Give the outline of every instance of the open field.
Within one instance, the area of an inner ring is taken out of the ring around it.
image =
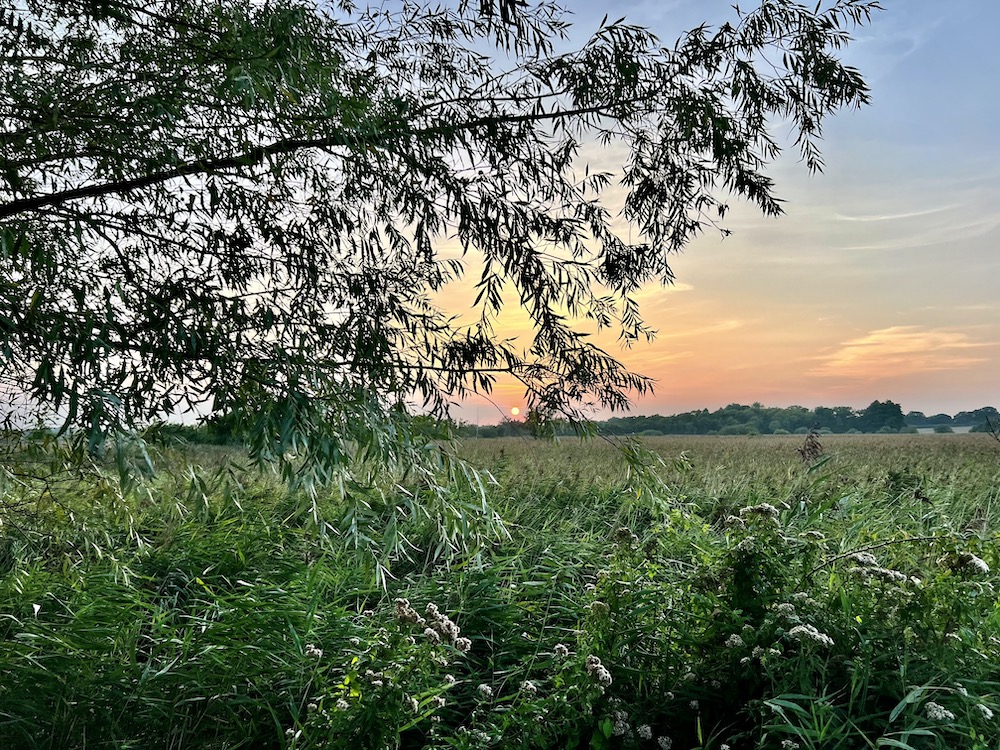
[[[233,471],[231,451],[193,446],[158,456],[163,472],[125,497],[112,479],[6,477],[0,489],[0,748],[603,748],[822,749],[895,748],[993,750],[1000,742],[1000,610],[996,597],[1000,517],[1000,444],[985,435],[824,436],[824,457],[807,466],[798,455],[801,437],[649,438],[643,444],[664,458],[656,482],[636,482],[617,448],[602,441],[483,440],[466,442],[462,453],[497,479],[487,492],[509,531],[468,558],[440,552],[433,522],[412,518],[402,530],[411,543],[409,559],[395,561],[387,591],[374,585],[370,569],[321,522],[338,516],[337,496],[320,497],[317,506],[266,477]]]

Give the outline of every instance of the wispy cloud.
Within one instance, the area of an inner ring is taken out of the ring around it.
[[[888,237],[882,240],[869,243],[845,246],[838,249],[848,251],[885,251],[909,249],[939,245],[950,245],[984,236],[1000,227],[1000,213],[960,223],[956,223],[927,228],[921,231],[907,235]]]
[[[820,357],[821,363],[809,372],[812,376],[867,380],[890,379],[912,374],[946,370],[959,370],[987,360],[982,354],[982,349],[991,345],[970,339],[968,334],[957,330],[938,328],[923,328],[915,326],[895,326],[872,331],[864,336],[843,342],[836,350]]]
[[[841,214],[836,214],[835,218],[839,220],[851,222],[875,222],[890,221],[914,218],[945,212],[958,208],[958,203],[945,206],[937,207],[924,210],[901,213],[877,215],[857,216],[852,216]]]

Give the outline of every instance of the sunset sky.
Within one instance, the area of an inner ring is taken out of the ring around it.
[[[710,233],[696,240],[673,264],[678,283],[674,289],[650,288],[640,294],[646,319],[660,332],[656,342],[620,354],[634,370],[658,379],[656,394],[636,402],[633,414],[670,413],[758,401],[770,406],[866,405],[876,398],[897,400],[905,411],[949,412],[1000,404],[1000,50],[993,37],[1000,24],[1000,5],[993,0],[884,0],[872,26],[857,30],[847,60],[861,69],[872,89],[874,105],[827,120],[824,139],[825,174],[810,177],[789,142],[790,154],[772,168],[779,196],[786,200],[786,216],[767,220],[749,206],[733,204],[727,240]],[[621,0],[613,13],[652,30],[666,43],[702,21],[715,25],[733,18],[731,2],[721,0]],[[455,416],[488,424],[524,403],[518,388],[504,385],[489,399],[464,403]],[[570,2],[579,38],[596,27],[609,6],[603,2]],[[594,148],[590,162],[608,166],[616,154]]]

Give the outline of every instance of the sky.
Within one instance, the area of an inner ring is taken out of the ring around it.
[[[636,400],[631,414],[665,414],[758,401],[770,406],[866,406],[873,400],[893,399],[906,411],[952,413],[1000,403],[1000,50],[992,36],[1000,25],[1000,4],[990,0],[882,0],[883,9],[868,26],[855,30],[844,59],[861,70],[872,90],[872,106],[840,113],[825,122],[823,147],[825,173],[810,176],[790,141],[786,155],[770,168],[787,213],[768,219],[750,206],[733,203],[726,225],[733,235],[704,234],[674,259],[675,288],[650,287],[639,293],[645,319],[660,332],[655,342],[616,352],[635,371],[656,378],[655,394]],[[666,42],[704,21],[715,26],[734,17],[730,2],[719,0],[618,0],[613,14],[650,29]],[[459,406],[455,416],[488,424],[524,405],[520,388],[502,383],[491,399],[471,399]],[[575,35],[596,28],[609,6],[592,0],[571,0]],[[614,155],[596,149],[586,157],[602,164]]]

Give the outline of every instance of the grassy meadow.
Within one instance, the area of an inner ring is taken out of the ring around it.
[[[759,750],[898,748],[991,750],[1000,747],[1000,606],[997,599],[1000,515],[1000,445],[987,435],[822,436],[823,456],[804,462],[801,437],[650,437],[642,443],[662,458],[655,482],[637,482],[617,446],[601,441],[469,440],[461,449],[467,459],[496,478],[487,491],[508,532],[467,556],[442,552],[431,520],[408,519],[409,556],[394,561],[386,588],[375,585],[371,568],[322,521],[339,515],[335,492],[314,502],[270,477],[240,469],[237,453],[209,446],[159,450],[159,474],[124,494],[114,479],[10,463],[0,481],[0,748],[92,749],[105,748],[645,748]]]

